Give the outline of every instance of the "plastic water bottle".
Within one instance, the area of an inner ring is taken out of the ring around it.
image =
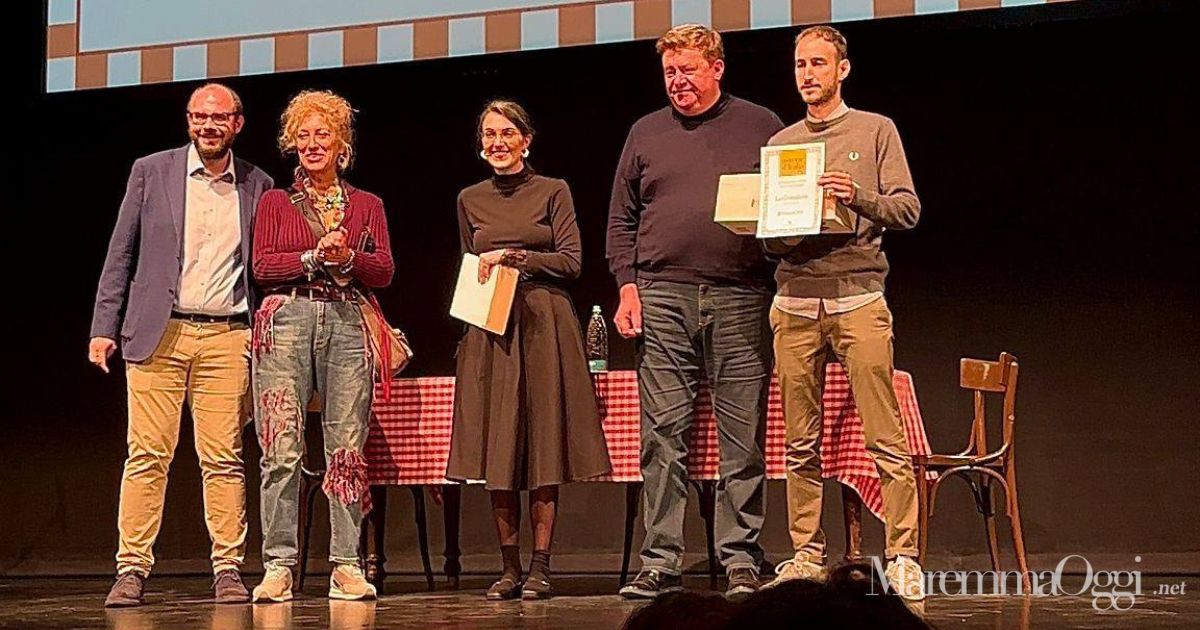
[[[607,328],[600,306],[595,305],[587,327],[586,336],[586,353],[590,372],[595,373],[608,372],[608,349]]]

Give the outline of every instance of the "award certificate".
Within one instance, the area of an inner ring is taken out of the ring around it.
[[[805,144],[767,146],[761,148],[761,162],[762,170],[759,215],[756,236],[760,238],[771,238],[818,234],[821,230],[823,215],[823,189],[817,185],[817,178],[825,171],[825,143],[809,143]]]

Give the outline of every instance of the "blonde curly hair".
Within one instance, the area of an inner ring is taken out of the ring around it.
[[[354,119],[355,111],[347,100],[331,91],[305,90],[294,96],[281,116],[281,129],[278,141],[280,149],[285,155],[296,151],[296,137],[304,120],[314,113],[322,117],[335,133],[339,145],[338,149],[337,166],[340,171],[349,167],[354,155]]]

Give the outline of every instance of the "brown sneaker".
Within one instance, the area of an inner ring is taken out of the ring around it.
[[[761,581],[757,573],[753,568],[744,567],[740,567],[731,570],[728,574],[728,586],[725,595],[727,599],[733,602],[739,602],[746,599],[760,588]]]
[[[363,572],[359,566],[352,564],[339,564],[331,571],[329,597],[333,599],[352,600],[375,599],[377,594],[375,586],[367,581]]]
[[[214,578],[213,587],[216,604],[237,604],[250,602],[250,595],[245,586],[238,571],[233,569],[219,571]]]
[[[105,601],[105,607],[135,607],[143,604],[145,577],[134,571],[129,571],[118,576]]]
[[[286,566],[269,566],[262,581],[253,591],[253,602],[284,602],[289,601],[293,598],[292,587],[292,576],[291,569]]]

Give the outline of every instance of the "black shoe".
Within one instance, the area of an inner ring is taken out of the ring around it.
[[[553,594],[553,590],[549,581],[545,576],[531,575],[524,582],[521,595],[523,600],[534,600],[549,599]]]
[[[652,599],[662,594],[683,591],[681,576],[667,574],[655,569],[642,569],[635,578],[620,589],[618,594],[627,599]]]
[[[505,575],[491,586],[486,594],[486,599],[494,601],[517,599],[522,593],[522,583],[519,577],[515,578],[511,576]]]
[[[736,602],[744,600],[757,591],[760,585],[760,579],[756,572],[750,568],[735,568],[728,573],[728,585],[725,595],[728,600]]]

